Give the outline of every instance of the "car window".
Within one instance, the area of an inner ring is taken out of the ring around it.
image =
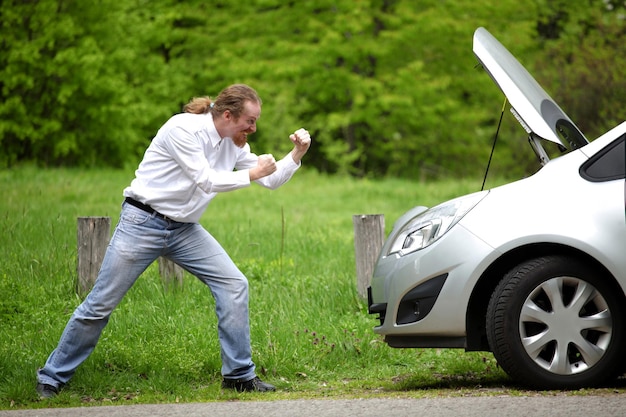
[[[626,154],[625,143],[626,133],[607,146],[601,151],[596,154],[581,167],[580,173],[587,180],[595,182],[609,181],[617,179],[621,179],[626,177]]]

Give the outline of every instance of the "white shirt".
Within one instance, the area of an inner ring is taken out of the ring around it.
[[[168,217],[180,222],[198,222],[210,202],[218,192],[224,192],[246,187],[250,185],[249,170],[257,165],[258,156],[251,152],[248,143],[242,148],[237,147],[230,138],[221,138],[216,129],[211,114],[201,114],[181,113],[170,118],[159,130],[147,149],[130,185],[123,191],[123,195],[149,205],[155,210]],[[277,170],[272,174],[255,181],[266,188],[275,189],[289,180],[300,166],[289,155],[277,162]]]

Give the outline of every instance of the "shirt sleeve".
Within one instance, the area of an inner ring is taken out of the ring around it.
[[[206,157],[201,140],[195,135],[180,127],[176,127],[171,130],[165,143],[168,152],[171,156],[181,168],[186,176],[192,180],[196,185],[206,193],[231,191],[237,189],[246,187],[250,185],[249,174],[247,171],[231,171],[234,166],[229,170],[215,170],[210,164]]]
[[[277,170],[271,175],[255,180],[256,183],[269,189],[276,189],[288,181],[299,168],[301,164],[296,164],[290,153],[282,159],[276,162]],[[256,166],[258,161],[258,156],[250,151],[250,147],[246,143],[235,167],[239,170],[245,170],[249,178],[248,170]]]

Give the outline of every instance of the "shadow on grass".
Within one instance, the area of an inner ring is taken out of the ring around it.
[[[427,376],[421,375],[401,375],[392,379],[391,389],[399,391],[412,391],[416,390],[445,389],[455,390],[464,389],[487,388],[500,388],[504,386],[512,386],[514,383],[504,372],[487,375],[474,373],[454,374],[449,374],[433,373]]]
[[[461,391],[465,395],[472,395],[467,392],[474,390],[477,396],[487,392],[493,392],[498,394],[527,395],[531,393],[585,393],[591,395],[626,393],[626,375],[620,377],[598,387],[567,390],[535,390],[522,385],[513,380],[502,371],[487,375],[471,373],[463,374],[445,374],[434,373],[428,376],[403,375],[393,378],[391,384],[386,387],[386,391],[410,392],[415,391]]]

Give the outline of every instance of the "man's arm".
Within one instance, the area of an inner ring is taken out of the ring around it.
[[[311,143],[311,138],[309,132],[302,128],[290,135],[290,139],[294,144],[294,148],[290,153],[295,163],[299,165],[303,156],[305,155],[309,148]]]

